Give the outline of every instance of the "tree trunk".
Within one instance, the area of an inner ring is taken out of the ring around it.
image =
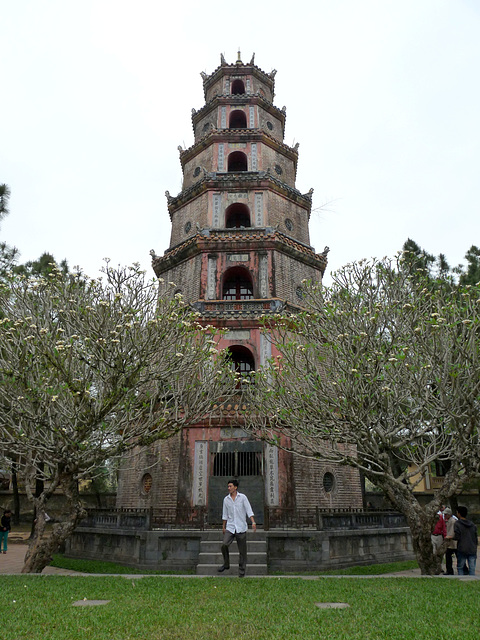
[[[411,531],[413,547],[422,575],[439,575],[441,572],[441,562],[442,556],[434,553],[431,535],[432,528],[429,519],[425,513],[422,518],[417,516],[412,518],[407,515],[407,520]]]
[[[41,573],[45,567],[52,561],[53,554],[58,550],[75,528],[78,521],[77,517],[62,523],[55,523],[48,537],[44,537],[45,525],[45,512],[37,508],[37,521],[33,537],[30,542],[24,561],[24,565],[22,569],[22,573]]]
[[[437,503],[433,500],[425,509],[420,505],[410,486],[392,477],[388,477],[381,482],[377,481],[377,486],[382,488],[394,507],[404,514],[410,529],[414,552],[422,575],[439,575],[441,571],[441,556],[434,553],[431,535],[433,528],[434,515],[438,509]]]
[[[16,466],[14,462],[12,465],[12,479],[13,501],[13,506],[14,510],[13,519],[13,525],[19,525],[20,521],[20,499],[18,485],[18,478],[16,470]]]
[[[35,498],[40,498],[45,490],[45,486],[43,481],[37,473],[35,480]],[[31,530],[29,540],[33,540],[35,534],[35,530],[37,522],[37,505],[35,502],[34,506],[32,519],[31,526]],[[40,465],[40,470],[43,474],[44,469],[44,465],[42,462]]]
[[[80,501],[76,482],[67,477],[60,485],[62,488],[69,507],[69,512],[62,523],[53,523],[49,536],[45,536],[46,514],[45,505],[41,497],[36,500],[36,510],[37,516],[35,528],[25,557],[22,573],[40,573],[51,562],[53,554],[58,550],[73,531],[80,520],[85,517],[86,513]]]

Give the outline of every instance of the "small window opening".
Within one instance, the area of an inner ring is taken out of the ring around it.
[[[247,206],[243,204],[239,203],[234,203],[227,208],[225,214],[225,228],[239,228],[243,227],[246,228],[251,226],[250,212]]]
[[[335,483],[335,479],[334,475],[330,472],[326,472],[323,477],[323,487],[326,493],[329,493],[333,491]]]
[[[242,346],[236,345],[228,348],[232,370],[239,374],[240,380],[237,386],[241,387],[242,383],[241,380],[249,380],[252,374],[255,370],[255,363],[254,358],[250,350]]]
[[[141,484],[143,493],[147,494],[151,491],[153,482],[153,480],[152,476],[148,473],[146,473],[142,478]]]
[[[247,128],[247,120],[245,112],[241,110],[235,110],[230,113],[229,122],[229,129],[243,129]]]
[[[227,272],[224,280],[223,291],[223,300],[244,300],[253,298],[253,284],[249,273],[244,269],[232,269]]]
[[[237,79],[232,82],[231,89],[231,93],[235,95],[241,94],[245,94],[245,86],[243,80]]]
[[[248,164],[247,157],[244,153],[239,151],[231,152],[228,158],[228,172],[240,172],[248,170]]]

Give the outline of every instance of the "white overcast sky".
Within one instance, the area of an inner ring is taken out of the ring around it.
[[[409,236],[434,255],[443,252],[452,265],[458,264],[471,244],[480,245],[480,0],[260,0],[243,3],[143,0],[0,0],[1,117],[0,180],[11,186],[10,216],[2,223],[0,238],[20,249],[22,263],[48,251],[96,277],[104,256],[124,265],[137,261],[150,270],[150,248],[162,255],[169,243],[170,225],[164,192],[179,193],[182,177],[177,148],[192,145],[191,109],[204,105],[201,71],[211,74],[220,63],[220,52],[233,64],[240,46],[244,63],[256,52],[255,63],[266,72],[277,69],[275,105],[287,107],[286,144],[300,143],[297,188],[304,193],[314,187],[311,241],[318,253],[329,245],[329,271],[363,257],[393,256]]]

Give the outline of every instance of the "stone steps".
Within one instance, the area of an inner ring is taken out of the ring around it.
[[[218,576],[237,576],[239,556],[237,549],[236,543],[234,540],[230,548],[230,568],[219,574],[218,569],[223,563],[223,557],[221,551],[221,546],[223,538],[221,531],[207,531],[202,534],[200,546],[199,561],[196,570],[197,575]],[[261,531],[254,532],[250,531],[247,534],[247,561],[246,576],[253,576],[267,575],[268,571],[267,564],[267,546],[265,533]]]

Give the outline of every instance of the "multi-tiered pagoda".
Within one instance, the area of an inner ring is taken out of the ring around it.
[[[210,75],[202,73],[205,103],[200,110],[192,110],[194,142],[188,150],[179,147],[184,186],[176,197],[166,193],[172,228],[169,248],[161,258],[153,254],[152,266],[157,276],[174,283],[186,301],[201,313],[201,321],[227,330],[219,342],[220,348],[229,350],[233,365],[243,376],[266,364],[272,355],[272,343],[260,328],[262,315],[278,313],[286,309],[294,313],[302,305],[302,283],[304,279],[321,281],[327,262],[326,251],[318,255],[310,245],[309,226],[313,189],[303,194],[295,186],[298,157],[298,144],[292,148],[284,143],[286,109],[274,106],[275,71],[266,74],[253,61],[243,64],[239,52],[236,64],[228,64],[222,55],[220,66]],[[362,507],[359,475],[352,470],[303,459],[254,439],[236,425],[225,410],[222,419],[186,428],[180,434],[145,451],[124,467],[120,475],[118,507],[154,507],[184,515],[194,508],[203,507],[209,523],[219,522],[228,477],[239,477],[241,491],[249,495],[258,523],[262,523],[265,506],[278,513],[284,509]]]

